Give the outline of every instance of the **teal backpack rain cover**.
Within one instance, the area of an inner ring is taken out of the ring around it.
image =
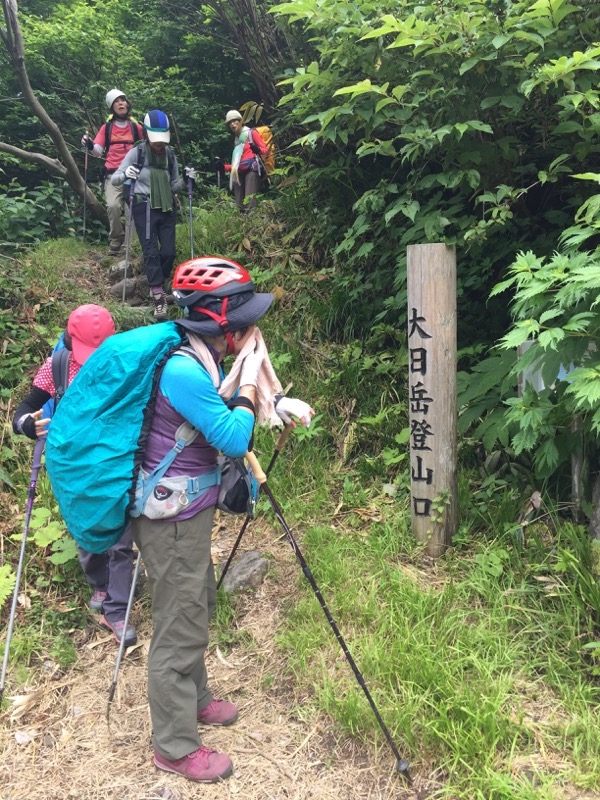
[[[121,538],[129,521],[127,510],[133,498],[134,485],[141,462],[144,440],[148,426],[144,426],[147,409],[153,403],[161,370],[168,356],[182,344],[182,332],[174,322],[165,322],[135,329],[109,337],[86,361],[62,398],[50,425],[46,447],[46,466],[54,494],[67,527],[79,546],[94,553],[103,553]]]

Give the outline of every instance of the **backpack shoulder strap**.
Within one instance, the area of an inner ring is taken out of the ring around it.
[[[167,163],[169,174],[172,173],[175,161],[175,155],[173,150],[171,147],[167,147],[166,150],[167,154],[167,158],[168,164]]]
[[[105,123],[105,153],[107,153],[111,145],[111,137],[114,121],[114,119],[111,119]],[[137,123],[134,120],[128,119],[132,138],[132,142],[134,145],[141,140],[140,137]]]
[[[106,155],[111,145],[111,137],[113,125],[114,122],[112,118],[105,123],[105,142],[104,151]]]
[[[137,169],[141,171],[144,165],[146,151],[145,148],[145,142],[141,141],[137,146],[137,161],[136,165]]]
[[[69,364],[69,356],[70,352],[67,348],[63,348],[52,354],[52,375],[55,388],[54,407],[55,411],[68,386]]]

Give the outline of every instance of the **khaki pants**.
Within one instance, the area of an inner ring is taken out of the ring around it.
[[[235,200],[238,206],[245,212],[251,211],[256,207],[257,203],[256,195],[259,189],[260,182],[260,178],[257,171],[250,170],[239,174],[240,184],[233,182],[233,191]]]
[[[111,247],[116,248],[120,247],[124,242],[125,233],[122,221],[123,199],[123,185],[117,186],[113,186],[111,182],[111,176],[108,176],[105,181],[104,188],[105,197],[109,222],[109,243]]]
[[[132,520],[133,538],[140,551],[148,576],[148,583],[152,601],[153,633],[148,660],[148,693],[153,729],[153,747],[164,757],[172,760],[182,758],[202,746],[197,727],[197,713],[211,702],[212,696],[208,688],[204,656],[208,641],[209,622],[216,604],[216,586],[211,554],[211,533],[215,507],[210,507],[187,520],[174,522],[149,520],[143,516]]]

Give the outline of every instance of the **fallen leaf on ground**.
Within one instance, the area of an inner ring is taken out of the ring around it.
[[[40,688],[29,694],[12,696],[10,699],[12,702],[12,708],[10,717],[11,721],[18,719],[24,715],[34,707],[41,699],[44,695],[46,689]]]
[[[22,731],[16,731],[14,735],[16,740],[17,744],[21,745],[28,744],[34,740],[38,733],[34,728],[30,730]]]

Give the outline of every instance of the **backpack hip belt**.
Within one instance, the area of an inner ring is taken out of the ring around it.
[[[135,500],[128,514],[132,517],[145,516],[151,519],[164,519],[176,516],[193,501],[197,499],[210,488],[221,483],[221,467],[217,465],[207,473],[195,477],[181,476],[163,477],[177,455],[197,438],[199,431],[185,421],[176,432],[176,442],[159,463],[150,473],[140,469],[136,486]]]

